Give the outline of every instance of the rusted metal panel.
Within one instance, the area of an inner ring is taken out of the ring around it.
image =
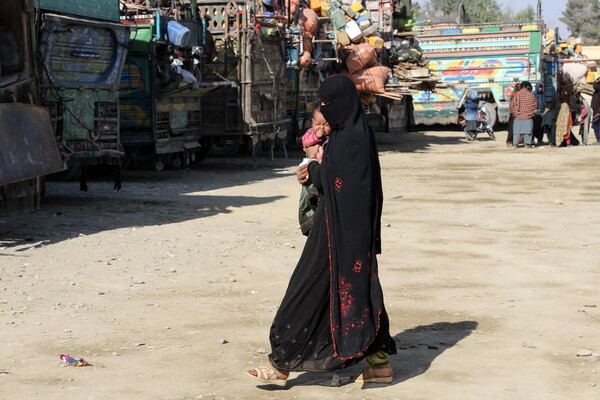
[[[51,11],[63,14],[68,14],[108,21],[119,22],[119,0],[39,0],[39,8],[43,10]]]
[[[14,103],[16,104],[0,104],[0,185],[24,180],[64,170],[63,162],[58,149],[47,110],[36,106]]]

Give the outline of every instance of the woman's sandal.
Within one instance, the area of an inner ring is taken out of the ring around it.
[[[364,378],[364,374],[366,370],[365,370],[353,379],[354,382],[364,384],[369,383],[388,384],[392,383],[393,379],[393,375],[388,376],[384,377],[374,377]]]
[[[279,386],[285,386],[287,382],[287,378],[278,378],[281,373],[273,367],[269,366],[261,366],[245,372],[245,374],[250,377],[263,383],[276,385]],[[256,375],[255,375],[250,372],[256,372]]]

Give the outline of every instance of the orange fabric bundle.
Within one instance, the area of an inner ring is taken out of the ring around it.
[[[314,11],[309,8],[303,8],[300,13],[299,20],[303,22],[302,25],[302,33],[304,37],[309,38],[314,38],[315,34],[318,27],[318,16]]]
[[[290,9],[290,16],[293,16],[296,12],[297,8],[299,4],[299,0],[285,0],[285,3],[286,7]]]
[[[347,46],[343,48],[350,51],[349,52],[345,62],[346,65],[350,74],[356,72],[365,68],[371,67],[375,65],[377,61],[375,50],[370,44],[366,43],[362,43],[360,44]]]
[[[383,66],[375,66],[350,74],[350,77],[355,84],[358,90],[361,91],[377,93],[385,93],[385,85],[391,72],[390,68]]]
[[[312,57],[310,53],[306,51],[305,50],[299,60],[299,63],[302,68],[306,68],[309,67],[312,61]]]
[[[312,40],[308,38],[304,38],[303,41],[303,47],[304,51],[311,53],[312,53],[313,49],[313,45]]]

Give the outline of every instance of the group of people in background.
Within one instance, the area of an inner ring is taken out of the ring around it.
[[[588,118],[588,109],[579,95],[564,93],[559,97],[559,109],[554,109],[550,104],[545,102],[543,84],[538,82],[534,90],[530,82],[524,81],[516,84],[510,98],[509,107],[510,116],[508,124],[508,134],[506,140],[507,148],[517,148],[521,142],[525,148],[530,148],[544,144],[544,136],[546,136],[548,145],[555,147],[575,146],[580,143],[577,137],[573,132],[573,127],[580,127],[579,132],[583,131],[585,122]],[[592,125],[596,138],[596,144],[600,144],[600,79],[593,84],[594,90],[594,95],[592,99]]]

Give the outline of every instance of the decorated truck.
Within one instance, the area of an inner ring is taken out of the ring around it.
[[[333,74],[345,74],[352,79],[361,95],[361,101],[371,124],[377,129],[401,132],[405,130],[408,121],[407,100],[415,90],[429,89],[434,80],[430,80],[429,72],[418,43],[412,30],[415,21],[411,0],[312,0],[308,1],[296,1],[298,9],[298,18],[292,18],[291,23],[299,23],[299,33],[295,39],[292,35],[290,42],[296,46],[294,54],[298,54],[297,60],[290,58],[289,67],[299,69],[297,80],[298,94],[297,98],[298,108],[297,117],[302,128],[310,124],[310,115],[315,106],[318,85],[325,78]]]
[[[280,147],[286,155],[286,141],[290,120],[286,106],[286,45],[288,41],[287,20],[289,9],[282,0],[198,0],[199,11],[205,19],[212,38],[212,48],[208,51],[203,71],[203,81],[213,84],[227,82],[231,84],[218,87],[202,100],[202,131],[210,140],[211,154],[225,156],[234,154],[241,144],[251,147],[254,156],[261,144],[266,144],[272,157],[274,148]]]
[[[121,139],[127,154],[127,166],[141,168],[153,167],[159,171],[166,166],[177,168],[188,166],[203,159],[208,150],[208,142],[203,140],[201,100],[213,86],[207,87],[202,80],[203,51],[206,38],[206,27],[192,3],[158,2],[157,6],[129,1],[124,10],[121,23],[131,27],[131,45],[120,82]]]
[[[44,106],[49,110],[58,143],[68,168],[56,178],[72,179],[82,176],[82,188],[85,189],[85,166],[104,163],[118,165],[124,154],[119,135],[118,85],[128,46],[128,27],[119,24],[119,0],[39,0],[34,2],[38,10],[38,20],[40,68]]]
[[[64,169],[63,164],[55,139],[48,111],[40,106],[41,99],[37,77],[37,67],[34,56],[37,50],[37,44],[35,34],[33,0],[6,0],[2,2],[3,9],[0,15],[0,215],[5,215],[33,211],[38,208],[43,187],[43,176]]]
[[[468,90],[476,90],[487,111],[489,121],[492,126],[497,122],[509,122],[509,100],[515,84],[520,81],[530,81],[535,88],[536,83],[549,79],[546,86],[546,97],[548,101],[553,95],[551,82],[553,76],[545,74],[547,67],[543,54],[545,27],[538,17],[538,22],[512,22],[492,24],[472,24],[438,23],[415,26],[414,31],[418,38],[422,50],[429,63],[431,74],[447,87],[432,91],[423,91],[413,94],[413,115],[415,124],[453,124],[457,123],[459,109]]]

